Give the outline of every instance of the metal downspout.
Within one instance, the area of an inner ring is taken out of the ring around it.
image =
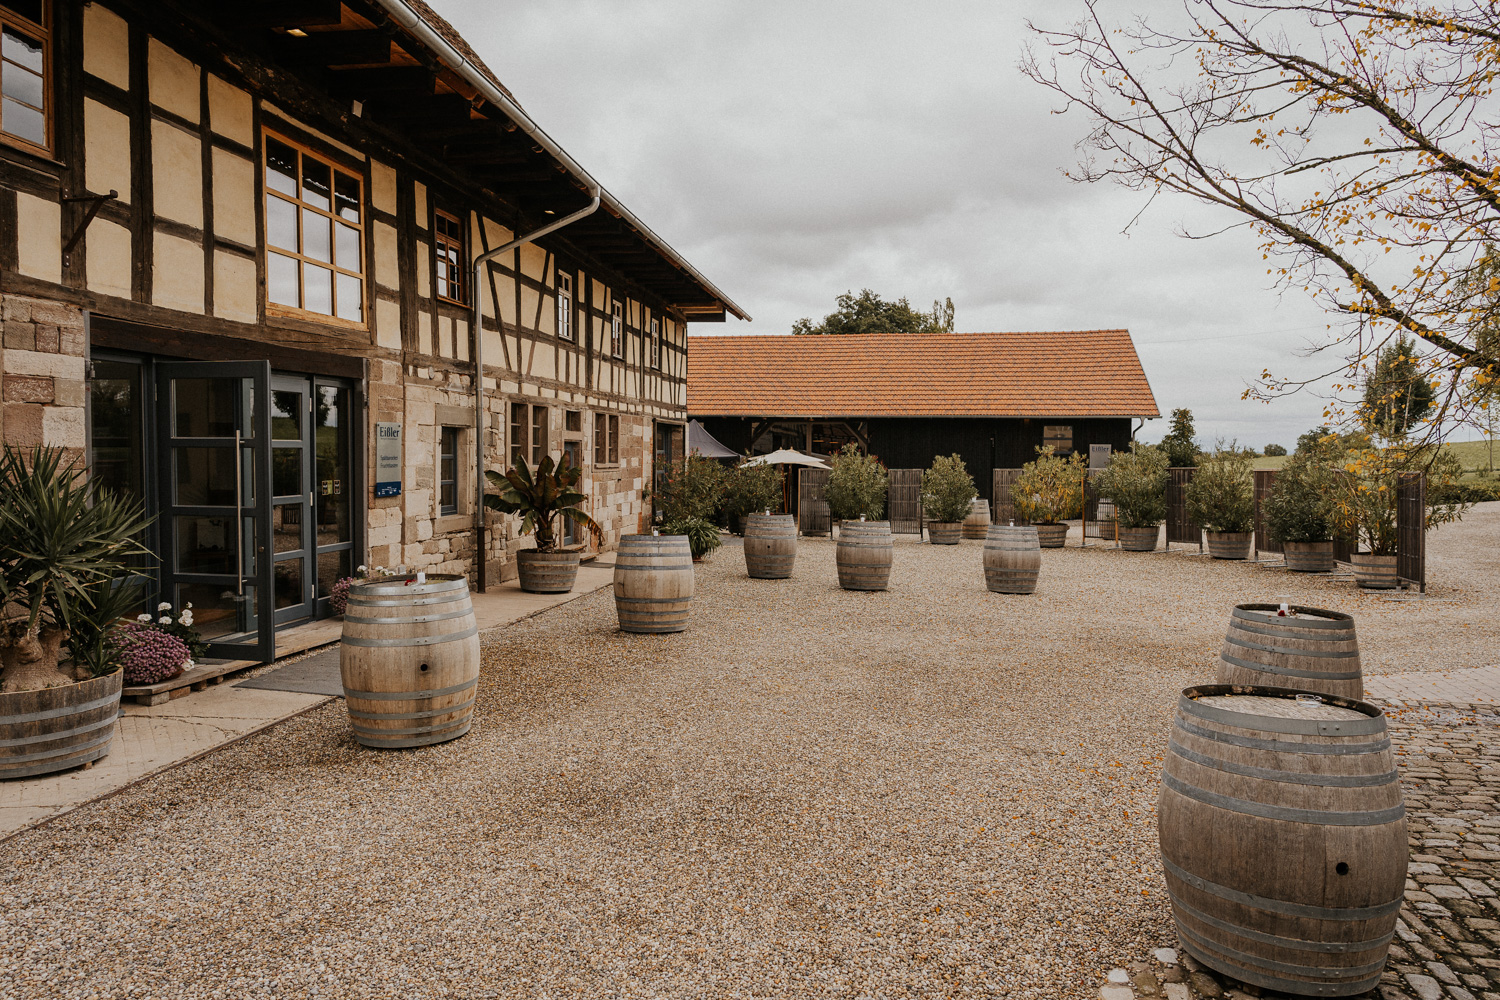
[[[485,268],[489,261],[524,244],[556,231],[595,212],[601,203],[601,189],[596,185],[590,189],[591,200],[589,205],[548,225],[523,235],[474,259],[471,285],[473,298],[475,433],[475,497],[476,575],[478,592],[485,593],[487,585],[487,544],[484,499],[485,495],[484,415],[483,354],[482,350],[483,318],[481,291]],[[483,217],[480,213],[477,224],[483,226]]]

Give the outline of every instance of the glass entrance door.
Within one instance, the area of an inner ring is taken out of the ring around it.
[[[268,660],[274,659],[274,608],[267,546],[272,507],[270,372],[269,362],[164,362],[157,365],[157,399],[160,448],[160,519],[163,595],[178,611],[191,602],[197,627],[209,646],[210,657]]]
[[[311,436],[313,397],[310,379],[274,375],[271,387],[271,449],[272,489],[271,536],[273,540],[273,585],[276,624],[281,624],[311,617],[315,598],[315,567],[313,563],[313,449],[307,445]]]
[[[563,545],[577,545],[581,539],[581,530],[573,520],[566,518],[562,518],[560,527]],[[582,442],[577,440],[566,440],[563,447],[564,456],[572,469],[581,469]]]

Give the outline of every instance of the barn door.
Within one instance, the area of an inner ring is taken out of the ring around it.
[[[920,535],[923,527],[923,512],[921,504],[921,491],[922,469],[890,469],[889,476],[888,507],[892,533],[910,533]]]
[[[802,467],[798,471],[799,494],[798,511],[799,528],[804,535],[829,535],[831,526],[831,517],[824,491],[832,470]]]

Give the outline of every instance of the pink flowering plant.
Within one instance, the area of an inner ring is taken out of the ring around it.
[[[110,640],[115,652],[115,660],[124,668],[124,681],[128,684],[153,684],[176,677],[193,665],[187,644],[177,637],[152,624],[138,620],[123,625],[112,633]]]
[[[191,602],[185,603],[180,613],[175,613],[171,602],[160,602],[157,607],[155,615],[142,613],[137,618],[137,623],[145,625],[178,639],[188,649],[190,657],[194,659],[201,658],[207,654],[208,647],[194,626],[194,619]]]
[[[389,569],[383,566],[376,566],[372,572],[367,566],[362,564],[356,568],[355,575],[342,578],[335,582],[329,593],[330,606],[334,613],[341,615],[346,613],[349,590],[355,584],[366,581],[372,576],[385,577],[399,575],[403,568]]]

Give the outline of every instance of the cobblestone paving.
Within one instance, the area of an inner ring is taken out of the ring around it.
[[[1500,1000],[1500,793],[1500,712],[1487,706],[1443,706],[1399,703],[1387,705],[1407,805],[1411,853],[1405,902],[1382,983],[1371,996],[1397,1000]],[[1204,969],[1169,947],[1113,970],[1101,990],[1102,1000],[1268,997],[1281,995],[1240,984]]]

